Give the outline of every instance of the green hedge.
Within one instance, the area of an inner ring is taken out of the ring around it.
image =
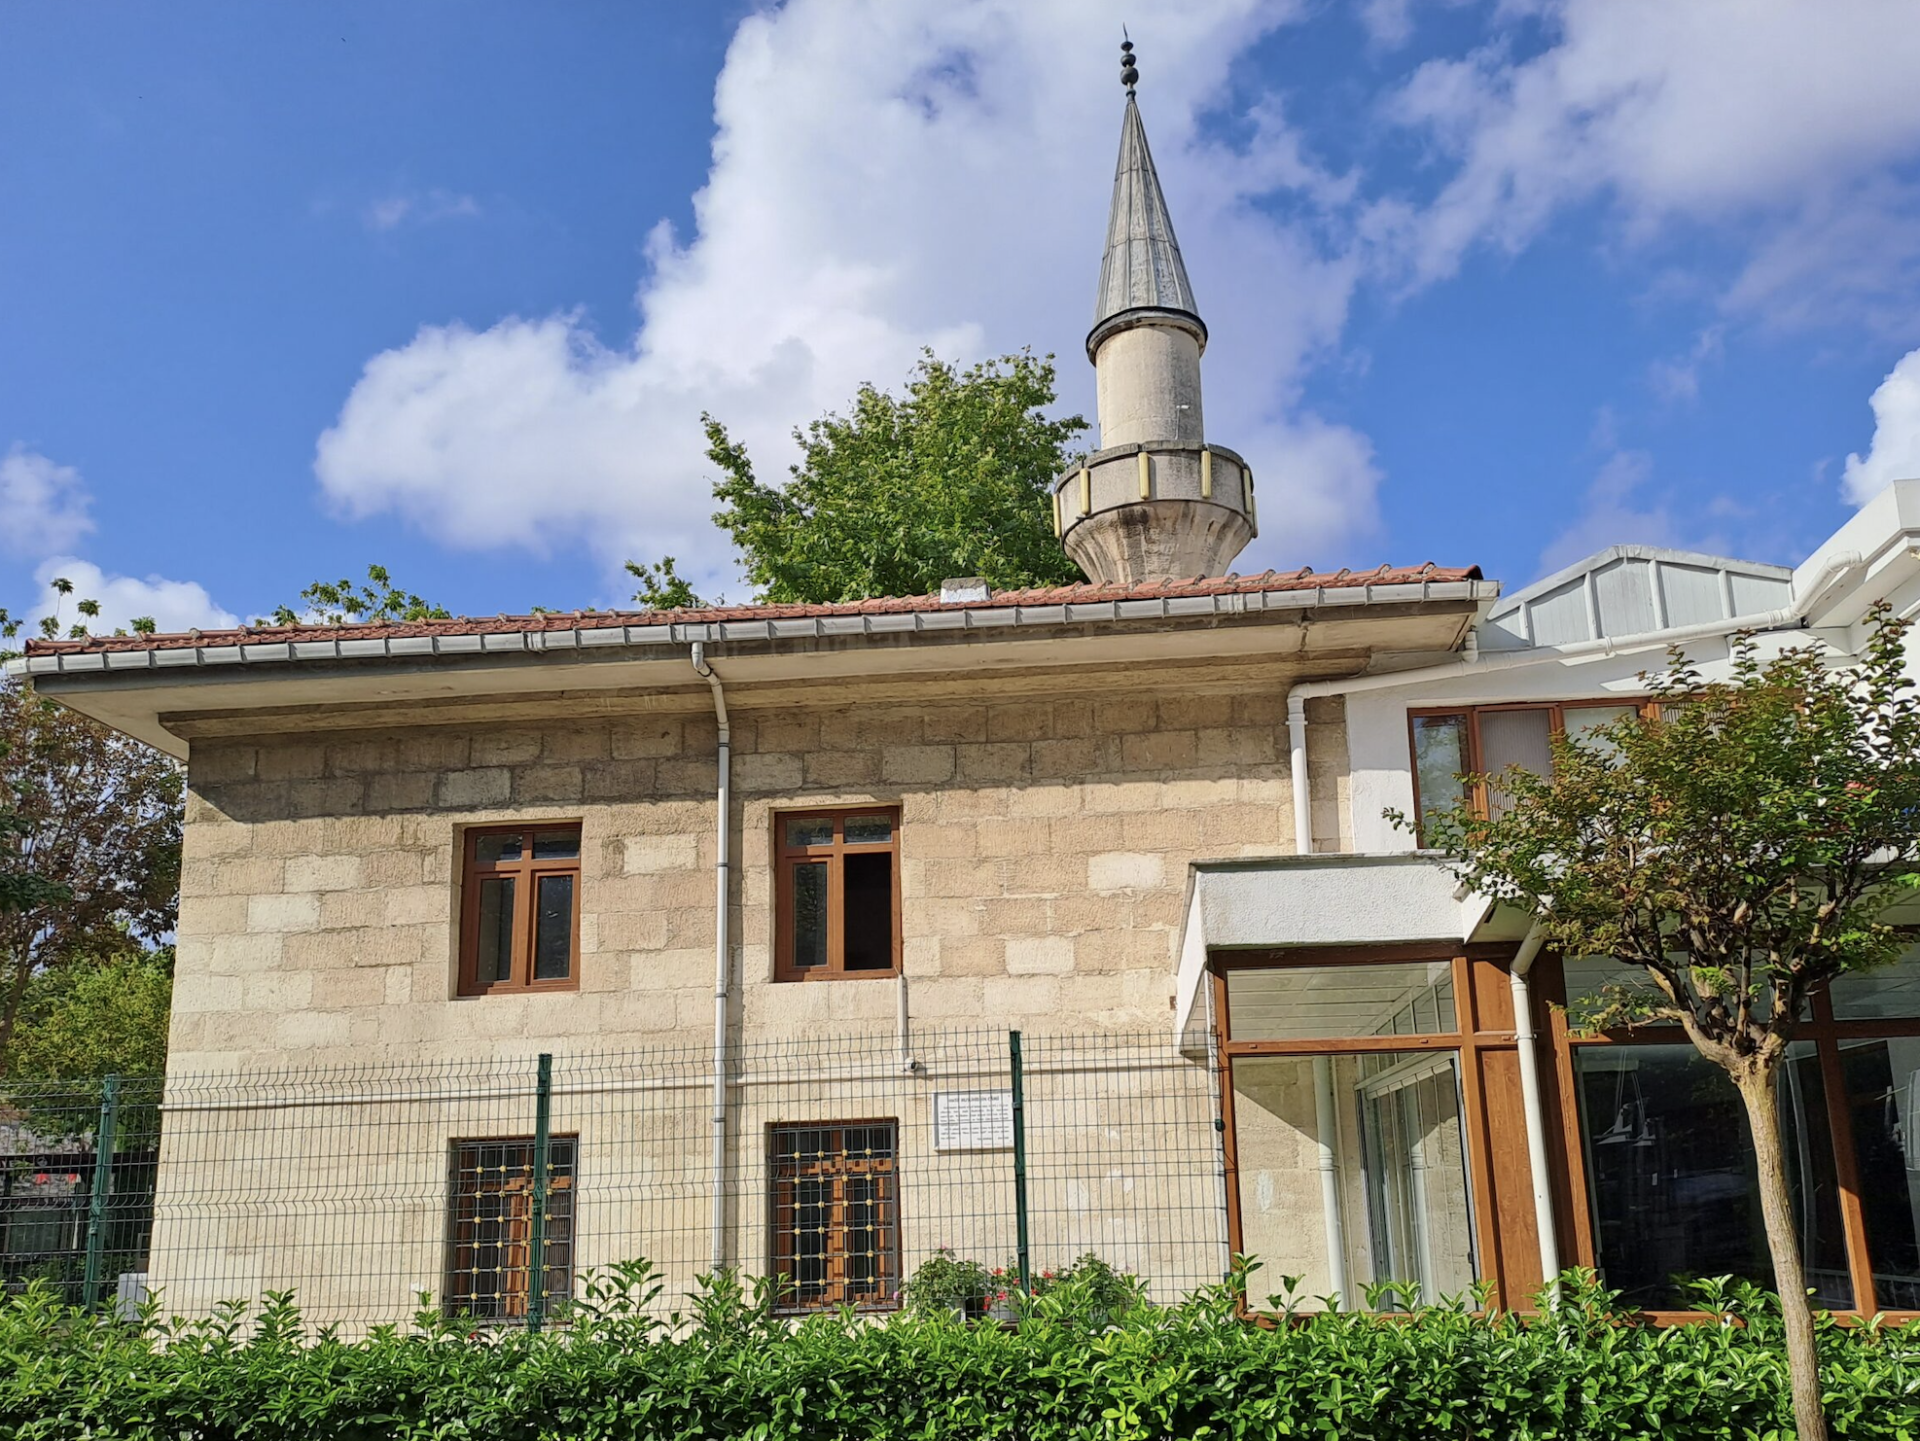
[[[689,1300],[687,1313],[662,1323],[647,1312],[655,1292],[644,1264],[603,1276],[565,1325],[541,1334],[477,1332],[424,1311],[411,1331],[386,1330],[355,1342],[304,1329],[288,1296],[273,1297],[249,1320],[238,1305],[212,1323],[135,1325],[82,1315],[40,1289],[0,1305],[0,1436],[27,1441],[428,1438],[516,1441],[526,1438],[1026,1438],[1299,1437],[1391,1441],[1438,1438],[1767,1438],[1791,1436],[1783,1355],[1765,1296],[1723,1285],[1713,1299],[1725,1321],[1661,1329],[1635,1324],[1590,1285],[1575,1285],[1555,1314],[1531,1323],[1444,1304],[1395,1319],[1345,1313],[1259,1326],[1236,1319],[1234,1287],[1225,1284],[1174,1307],[1139,1306],[1118,1317],[1058,1292],[1033,1299],[1019,1327],[968,1326],[945,1315],[785,1320],[723,1275]],[[1920,1439],[1920,1328],[1822,1325],[1827,1400],[1836,1436]]]

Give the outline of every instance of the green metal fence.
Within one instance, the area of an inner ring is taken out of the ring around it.
[[[1050,1035],[972,1029],[902,1037],[891,1031],[736,1044],[725,1059],[723,1142],[716,1152],[712,1055],[705,1049],[493,1055],[382,1065],[121,1079],[55,1091],[0,1088],[0,1284],[13,1291],[43,1277],[80,1305],[130,1307],[151,1291],[169,1314],[204,1315],[222,1302],[290,1289],[309,1318],[355,1327],[406,1321],[422,1303],[483,1325],[560,1325],[593,1269],[643,1256],[658,1268],[669,1307],[717,1264],[777,1279],[791,1308],[889,1309],[918,1265],[940,1252],[984,1262],[1026,1282],[1091,1253],[1170,1297],[1221,1277],[1228,1260],[1215,1059],[1177,1051],[1165,1033]]]

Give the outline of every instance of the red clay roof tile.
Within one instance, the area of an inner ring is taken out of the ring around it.
[[[1411,567],[1382,566],[1367,572],[1318,573],[1311,570],[1125,584],[1083,584],[994,592],[984,601],[944,602],[939,596],[885,597],[829,604],[753,604],[656,611],[591,611],[334,626],[319,625],[261,626],[165,634],[91,637],[69,640],[29,639],[28,656],[335,640],[537,632],[752,620],[792,619],[1110,602],[1115,600],[1177,598],[1402,584],[1463,582],[1482,579],[1480,567],[1448,568],[1429,563]]]

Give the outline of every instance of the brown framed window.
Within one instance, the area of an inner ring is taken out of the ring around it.
[[[898,974],[900,949],[898,810],[889,808],[783,814],[774,817],[777,887],[776,979],[785,981],[891,975]]]
[[[1223,1028],[1222,1116],[1230,1159],[1229,1224],[1234,1251],[1261,1255],[1301,1281],[1302,1308],[1317,1309],[1332,1295],[1346,1308],[1402,1309],[1414,1302],[1467,1293],[1490,1269],[1482,1209],[1487,1177],[1472,1143],[1480,1111],[1476,1041],[1460,1006],[1470,984],[1467,957],[1447,954],[1278,955],[1247,953],[1213,958],[1216,1014]]]
[[[1643,700],[1542,703],[1418,709],[1408,714],[1417,821],[1428,813],[1450,808],[1467,796],[1479,814],[1504,808],[1504,798],[1476,787],[1471,794],[1463,776],[1471,774],[1497,775],[1515,764],[1543,775],[1551,771],[1551,736],[1562,732],[1578,740],[1585,732],[1635,713],[1651,719],[1660,708],[1656,703]]]
[[[497,991],[575,989],[578,984],[581,831],[579,824],[547,823],[529,826],[475,828],[467,832],[464,843],[459,995],[481,995]]]
[[[790,1309],[827,1309],[846,1305],[869,1308],[892,1306],[899,1283],[896,1123],[892,1120],[774,1125],[770,1128],[772,1248],[777,1275],[790,1284],[783,1304]]]
[[[447,1315],[491,1321],[517,1321],[527,1317],[531,1266],[534,1165],[534,1139],[527,1137],[454,1141],[450,1161],[447,1271],[443,1305]],[[572,1291],[576,1137],[555,1137],[549,1141],[543,1287],[546,1306],[569,1300]]]
[[[1725,1073],[1702,1057],[1677,1026],[1598,1035],[1570,1034],[1562,1013],[1553,1021],[1557,1064],[1568,1083],[1562,1112],[1577,1204],[1578,1261],[1650,1314],[1661,1315],[1692,1304],[1680,1277],[1732,1274],[1771,1287],[1773,1276],[1761,1219],[1757,1174],[1742,1103]],[[1779,1072],[1777,1102],[1790,1199],[1807,1284],[1824,1308],[1866,1314],[1920,1311],[1920,946],[1888,968],[1842,978],[1812,996]],[[1633,970],[1607,958],[1569,958],[1544,966],[1548,996],[1576,1007],[1607,983],[1633,983]]]

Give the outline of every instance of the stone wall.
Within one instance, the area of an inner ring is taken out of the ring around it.
[[[175,1072],[402,1060],[699,1039],[712,1027],[715,724],[707,709],[563,719],[504,719],[460,727],[195,739],[192,749],[172,1047]],[[1068,694],[982,681],[965,700],[898,687],[886,701],[781,703],[748,693],[735,697],[735,1019],[745,1037],[821,1035],[892,1020],[899,997],[891,978],[781,985],[772,982],[772,819],[779,810],[870,803],[899,805],[905,982],[915,1022],[1114,1029],[1167,1026],[1189,860],[1292,851],[1283,679],[1264,672],[1209,689],[1176,672],[1160,683],[1115,676]],[[582,922],[578,993],[454,998],[460,829],[524,819],[576,819],[582,826]],[[1329,848],[1348,836],[1340,701],[1309,709],[1316,830]]]
[[[579,1137],[578,1267],[645,1254],[666,1268],[676,1298],[710,1259],[706,1058],[712,1027],[715,725],[703,691],[623,713],[475,720],[465,725],[196,739],[192,748],[170,1079],[151,1270],[171,1309],[195,1313],[225,1297],[293,1287],[314,1317],[362,1324],[403,1319],[413,1291],[443,1285],[449,1148],[455,1140],[530,1135],[533,1053],[556,1053],[555,1134]],[[927,1109],[936,1090],[1005,1085],[1002,1031],[1112,1035],[1113,1054],[1058,1055],[1028,1079],[1035,1257],[1056,1266],[1089,1249],[1154,1279],[1162,1295],[1210,1279],[1226,1261],[1211,1070],[1173,1053],[1170,1004],[1189,861],[1293,849],[1283,674],[1228,669],[1090,679],[1064,695],[1058,680],[896,685],[880,693],[734,692],[734,1027],[746,1078],[731,1097],[725,1187],[729,1255],[752,1272],[767,1264],[766,1126],[776,1121],[892,1119],[900,1126],[900,1264],[907,1273],[939,1244],[1002,1262],[1013,1249],[1009,1156],[936,1154]],[[790,984],[773,981],[773,822],[781,810],[869,803],[899,806],[905,977]],[[540,818],[582,826],[581,948],[578,992],[454,997],[461,828]],[[1335,700],[1309,711],[1317,816],[1329,842],[1346,834],[1343,716]],[[919,1047],[919,1069],[899,1065],[895,1019],[902,985]]]

